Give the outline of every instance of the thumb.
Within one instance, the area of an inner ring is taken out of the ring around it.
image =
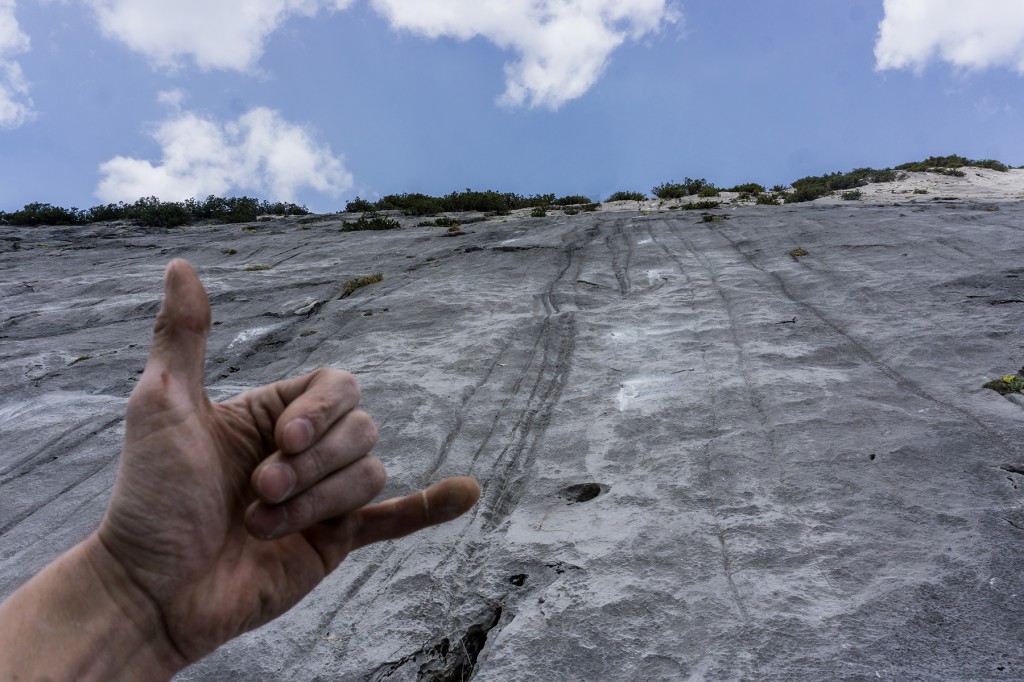
[[[169,377],[186,384],[192,395],[201,395],[203,388],[203,375],[206,340],[211,326],[211,311],[206,293],[192,266],[184,259],[175,259],[168,264],[164,276],[164,299],[153,329],[153,340],[146,367],[147,373],[157,370],[164,381]]]

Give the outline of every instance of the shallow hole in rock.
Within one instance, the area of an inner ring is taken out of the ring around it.
[[[582,483],[568,486],[562,489],[558,493],[558,497],[566,500],[568,504],[580,503],[592,500],[607,490],[607,486],[603,486],[597,483]]]
[[[870,454],[869,457],[870,460],[873,461],[876,459],[876,454]]]
[[[510,577],[509,580],[510,583],[516,586],[523,586],[526,581],[528,576],[525,574],[518,574]]]

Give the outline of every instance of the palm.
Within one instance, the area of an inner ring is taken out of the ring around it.
[[[124,451],[111,503],[98,535],[110,554],[122,565],[161,617],[173,648],[186,660],[196,660],[228,639],[271,620],[302,598],[355,548],[455,518],[475,502],[480,491],[472,479],[450,479],[412,496],[366,506],[383,486],[383,465],[367,454],[377,436],[367,415],[354,410],[359,394],[351,375],[328,369],[253,390],[225,403],[210,405],[203,388],[203,362],[210,312],[202,286],[189,266],[179,260],[169,266],[165,282],[166,297],[154,331],[154,342],[143,377],[128,403]],[[254,483],[261,469],[283,461],[297,472],[297,486],[279,499],[268,500],[267,490]],[[260,529],[254,511],[288,507],[290,525],[275,532]],[[296,441],[287,431],[298,418],[311,424],[308,440]]]
[[[304,534],[294,534],[269,542],[252,537],[242,521],[246,508],[257,498],[248,482],[251,471],[273,451],[273,424],[260,424],[244,396],[224,405],[210,405],[204,396],[196,402],[185,386],[159,385],[148,372],[130,401],[125,453],[146,452],[149,456],[124,458],[111,508],[101,533],[106,544],[158,604],[177,649],[189,659],[199,658],[225,640],[274,618],[317,584],[329,570]],[[186,500],[171,491],[189,491]]]

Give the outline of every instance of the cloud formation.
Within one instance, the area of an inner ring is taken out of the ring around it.
[[[431,38],[449,37],[461,40],[483,37],[502,48],[518,53],[520,59],[506,66],[506,89],[499,102],[514,106],[526,104],[554,109],[586,92],[602,74],[613,51],[628,39],[638,39],[682,18],[667,0],[372,0],[373,7],[387,19],[393,28],[405,30]]]
[[[1009,67],[1024,75],[1024,2],[1015,0],[884,0],[885,15],[879,26],[879,33],[875,48],[877,70],[911,68],[920,71],[935,56],[957,67],[968,69],[983,69],[991,67]]]
[[[584,94],[603,73],[612,52],[628,39],[638,39],[682,18],[671,0],[371,0],[371,6],[395,28],[432,38],[448,37],[463,40],[480,36],[519,56],[506,66],[506,90],[499,100],[502,104],[540,106],[554,109]],[[263,53],[265,41],[289,16],[312,16],[321,10],[338,11],[351,7],[353,0],[84,0],[92,8],[103,33],[147,57],[156,67],[174,69],[191,60],[201,69],[253,71]]]
[[[162,146],[162,160],[155,165],[147,160],[118,156],[100,165],[101,180],[94,194],[104,202],[133,201],[141,197],[156,196],[161,199],[178,201],[193,197],[202,198],[211,194],[223,196],[231,192],[246,192],[272,200],[295,201],[299,189],[310,188],[334,197],[352,187],[353,177],[327,145],[318,145],[307,130],[283,119],[276,111],[258,106],[235,120],[222,124],[188,111],[178,112],[157,126],[152,136]]]
[[[0,127],[10,129],[19,127],[34,117],[33,104],[29,94],[29,86],[25,79],[20,64],[11,58],[29,50],[30,45],[29,37],[21,31],[15,16],[15,0],[0,0]]]
[[[85,0],[93,9],[104,35],[122,42],[133,50],[147,56],[155,66],[174,69],[181,66],[184,59],[190,58],[203,70],[217,69],[251,71],[262,55],[266,38],[291,16],[312,16],[322,9],[331,11],[346,9],[353,0],[148,0]]]

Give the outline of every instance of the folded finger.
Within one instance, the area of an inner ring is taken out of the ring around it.
[[[348,372],[330,368],[323,368],[303,376],[276,382],[242,395],[263,433],[272,434],[276,447],[286,454],[294,454],[304,451],[329,432],[334,424],[358,404],[360,397],[359,387],[354,377]]]
[[[297,532],[324,521],[342,516],[367,504],[383,489],[386,481],[386,472],[382,463],[375,457],[366,455],[281,504],[273,505],[258,501],[251,504],[246,513],[246,522],[250,532],[259,537],[271,539]]]
[[[346,414],[309,448],[295,455],[287,455],[279,451],[264,460],[254,471],[251,478],[253,488],[262,501],[273,504],[282,502],[307,490],[332,474],[348,466],[368,453],[377,442],[377,430],[370,416],[361,410],[352,410]]]

